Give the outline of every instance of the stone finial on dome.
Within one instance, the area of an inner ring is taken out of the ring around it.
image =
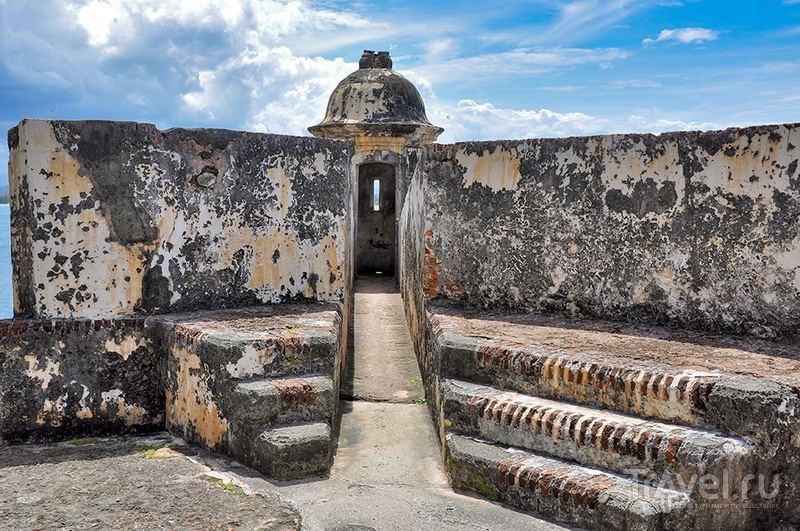
[[[388,51],[381,51],[377,53],[376,62],[376,66],[379,68],[386,68],[391,69],[393,64]]]
[[[391,69],[393,64],[388,51],[381,51],[376,54],[373,50],[365,50],[359,62],[359,69],[378,68],[384,68]]]
[[[375,52],[371,50],[365,50],[359,62],[359,69],[373,68],[375,64]]]

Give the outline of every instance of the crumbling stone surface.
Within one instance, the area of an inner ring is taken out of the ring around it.
[[[615,521],[602,515],[608,509],[622,521],[636,517],[633,505],[610,497],[597,499],[597,512],[592,516],[581,515],[581,510],[562,510],[537,501],[536,495],[550,493],[552,484],[569,495],[561,500],[570,507],[583,507],[574,497],[583,479],[570,480],[573,462],[605,471],[614,482],[634,480],[641,488],[654,487],[660,496],[676,491],[690,496],[693,502],[679,511],[681,529],[768,529],[797,526],[800,431],[797,354],[795,346],[755,339],[607,322],[578,321],[539,316],[477,312],[441,307],[430,313],[425,361],[435,379],[428,401],[453,465],[452,473],[465,487],[485,494],[491,488],[510,503],[595,529],[612,529]],[[481,456],[487,452],[505,456],[517,448],[557,460],[548,466],[523,464],[525,457],[505,463],[487,462]],[[647,525],[657,529],[675,527],[657,518]],[[534,474],[537,479],[532,499],[528,487]],[[547,487],[541,491],[540,478],[546,478]],[[463,437],[480,439],[462,444]]]
[[[477,307],[660,324],[777,338],[797,338],[800,322],[800,175],[798,169],[800,125],[779,125],[709,132],[684,132],[654,135],[617,135],[577,138],[459,143],[451,146],[429,145],[426,154],[426,291],[429,298]]]
[[[86,320],[0,320],[0,443],[71,438],[82,436],[167,429],[185,439],[209,449],[228,454],[267,473],[299,475],[320,471],[329,467],[333,442],[331,432],[338,409],[338,393],[343,354],[341,309],[338,305],[321,303],[308,305],[282,305],[151,317]],[[328,435],[324,441],[318,437],[311,443],[300,437],[298,445],[314,449],[309,455],[299,448],[276,450],[257,441],[274,427],[289,427],[310,422],[325,424]],[[329,450],[319,452],[323,441]]]
[[[331,428],[329,424],[324,422],[317,422],[283,426],[262,432],[255,443],[257,457],[251,460],[252,464],[271,476],[283,479],[293,479],[311,474],[323,472],[329,469],[332,456]]]
[[[156,319],[158,334],[162,338],[165,355],[166,426],[169,431],[206,448],[226,454],[267,474],[283,478],[301,476],[325,470],[330,466],[333,444],[333,430],[338,409],[339,377],[343,362],[341,313],[336,305],[318,303],[310,305],[282,305],[168,316]],[[276,439],[271,435],[276,429],[288,436]],[[309,438],[303,435],[310,429],[315,435]],[[296,429],[300,435],[296,438],[289,437]]]
[[[692,529],[693,519],[689,510],[691,502],[685,494],[673,491],[665,491],[638,484],[630,479],[605,474],[573,464],[525,453],[518,449],[509,449],[453,434],[447,438],[446,453],[455,487],[466,490],[475,490],[495,501],[499,500],[556,519],[595,529],[626,531],[630,529],[657,531],[665,529]]]
[[[150,431],[164,428],[163,359],[154,347],[143,318],[119,318],[96,320],[0,320],[0,442],[11,442],[76,437],[87,434]]]
[[[342,301],[349,275],[345,268],[348,252],[346,225],[350,193],[347,145],[335,141],[219,130],[158,130],[151,125],[126,122],[23,120],[15,130],[18,137],[10,161],[14,279],[17,291],[15,314],[20,316],[89,318],[237,307],[303,300]]]

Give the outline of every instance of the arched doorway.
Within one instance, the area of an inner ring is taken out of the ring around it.
[[[385,163],[376,162],[360,165],[358,172],[358,212],[356,250],[356,261],[357,271],[379,271],[393,274],[395,269],[396,243],[395,166]]]

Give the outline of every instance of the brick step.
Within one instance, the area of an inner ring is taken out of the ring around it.
[[[329,423],[321,421],[272,426],[266,430],[251,430],[249,440],[243,440],[233,448],[232,456],[241,462],[277,479],[290,480],[309,475],[323,473],[330,469],[333,449],[333,439]]]
[[[610,409],[639,416],[646,416],[699,427],[708,426],[706,414],[710,394],[721,375],[664,366],[642,366],[632,361],[623,359],[603,360],[591,356],[567,355],[540,345],[527,347],[510,347],[493,341],[463,336],[453,333],[441,333],[438,338],[442,361],[442,376],[473,381],[566,401]]]
[[[557,459],[540,456],[517,449],[499,446],[474,438],[462,436],[451,432],[447,434],[445,445],[448,467],[454,487],[476,491],[491,499],[581,527],[606,531],[661,531],[667,529],[695,529],[695,517],[691,500],[687,494],[663,488],[654,488],[625,477],[603,472]]]
[[[432,347],[440,361],[440,376],[477,382],[539,396],[692,426],[717,430],[725,434],[753,436],[769,455],[788,445],[800,446],[800,388],[794,375],[771,372],[763,367],[772,366],[785,367],[800,354],[800,350],[777,344],[752,344],[739,338],[709,337],[698,338],[688,331],[616,328],[608,323],[589,321],[578,324],[561,320],[528,315],[506,316],[476,315],[440,308],[436,313],[428,313]],[[681,365],[681,353],[705,362],[688,367]],[[769,378],[747,368],[749,363],[763,368]],[[663,360],[675,360],[675,366]]]
[[[333,378],[327,376],[303,376],[289,379],[261,379],[246,381],[230,380],[231,389],[225,398],[225,409],[234,422],[263,427],[274,425],[319,420],[330,420],[333,414],[335,402]]]
[[[468,382],[444,379],[441,383],[445,424],[452,430],[471,436],[477,436],[510,445],[631,476],[652,483],[665,484],[696,495],[701,488],[708,492],[708,485],[698,480],[704,476],[726,483],[726,500],[738,499],[744,477],[757,469],[755,445],[736,438],[726,437],[709,431],[652,421],[592,408],[550,400]]]

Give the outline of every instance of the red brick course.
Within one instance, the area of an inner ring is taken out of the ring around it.
[[[643,460],[664,460],[673,465],[683,440],[681,431],[667,433],[659,432],[648,427],[630,426],[608,420],[585,415],[565,409],[521,403],[488,394],[473,395],[470,401],[472,411],[485,421],[492,421],[530,430],[535,433],[541,433],[556,439],[566,441],[570,440],[582,446],[594,446],[621,456],[631,456]]]
[[[709,396],[718,378],[713,376],[694,377],[683,375],[673,375],[666,372],[635,368],[584,360],[573,357],[537,353],[516,347],[495,344],[482,346],[476,353],[476,361],[479,369],[495,369],[522,376],[530,376],[545,390],[566,388],[577,398],[588,395],[618,403],[620,397],[633,404],[638,400],[660,402],[678,401],[702,411],[707,408]]]
[[[125,318],[103,319],[91,320],[53,319],[40,320],[36,319],[10,319],[0,320],[0,338],[19,335],[41,331],[49,333],[67,334],[81,332],[89,333],[93,331],[110,330],[143,331],[145,326],[145,318]]]
[[[281,399],[281,408],[284,410],[294,409],[300,406],[313,406],[315,399],[315,395],[312,385],[305,381],[300,379],[291,379],[287,380],[277,380],[270,383],[279,391]]]
[[[559,468],[537,467],[525,464],[531,456],[526,455],[502,462],[498,470],[498,482],[501,488],[508,486],[515,486],[543,496],[552,496],[565,506],[574,507],[586,506],[594,511],[599,505],[599,499],[602,494],[612,488],[617,483],[615,479],[601,474],[595,475],[587,475],[574,471],[569,468]]]

